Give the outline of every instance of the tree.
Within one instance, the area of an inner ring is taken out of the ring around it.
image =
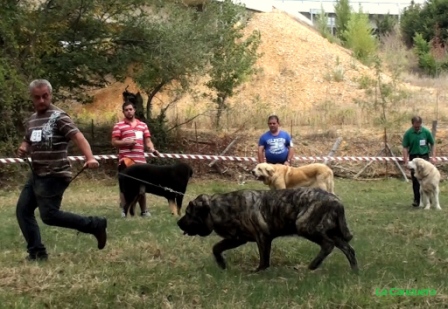
[[[20,54],[20,28],[21,22],[26,12],[16,1],[6,1],[2,6],[0,13],[0,113],[2,116],[2,121],[0,121],[0,151],[4,153],[13,153],[17,145],[17,141],[19,137],[18,133],[22,126],[22,122],[26,112],[31,110],[31,104],[28,104],[25,91],[26,87],[25,75],[20,69],[19,65],[21,61]]]
[[[378,15],[375,15],[374,18],[377,28],[377,36],[382,37],[392,32],[397,24],[398,21],[396,17],[389,14],[389,13],[387,14],[382,16]]]
[[[408,95],[405,89],[400,86],[399,79],[401,72],[400,66],[389,66],[391,75],[390,81],[385,81],[383,70],[383,64],[381,60],[377,55],[373,59],[376,77],[375,80],[372,80],[369,87],[365,91],[366,96],[364,98],[355,100],[355,103],[359,104],[362,109],[370,114],[374,125],[383,130],[384,145],[384,149],[388,149],[388,130],[397,131],[409,117],[405,112],[400,111],[399,107],[403,105],[403,101],[407,99]]]
[[[368,15],[363,13],[361,6],[358,13],[352,13],[349,22],[348,20],[347,28],[343,34],[347,47],[353,51],[356,58],[364,62],[368,62],[375,53],[378,45],[376,39],[372,33],[373,30],[368,19]]]
[[[208,71],[210,79],[205,85],[216,92],[216,97],[213,101],[217,104],[216,127],[219,128],[222,113],[227,107],[226,99],[234,95],[235,89],[248,79],[250,75],[255,72],[254,66],[260,55],[256,52],[260,43],[260,34],[257,30],[250,34],[247,38],[243,38],[243,31],[248,20],[247,15],[243,7],[235,6],[231,1],[227,0],[222,3],[217,4],[219,15],[216,17],[218,21],[212,29],[213,54],[210,60],[211,67]]]
[[[127,73],[148,95],[146,106],[146,118],[151,118],[153,100],[158,93],[166,91],[175,99],[162,109],[162,113],[185,92],[190,90],[190,85],[205,69],[210,53],[209,43],[207,39],[206,26],[202,20],[200,12],[182,5],[176,2],[166,2],[160,1],[158,5],[151,6],[151,15],[145,17],[130,24],[122,30],[119,40],[122,47],[119,53],[125,58],[129,55],[133,56],[133,66]]]
[[[437,35],[436,31],[440,28],[440,39],[443,44],[446,44],[448,39],[448,0],[430,0],[422,4],[416,4],[412,1],[410,6],[405,9],[402,15],[400,23],[400,28],[403,35],[403,39],[408,47],[412,47],[414,43],[414,38],[418,32],[420,33],[425,41],[429,42]]]
[[[328,24],[329,20],[328,15],[323,8],[321,4],[321,9],[319,13],[316,17],[316,25],[317,29],[322,36],[330,41],[332,40],[332,34],[328,28]]]
[[[413,51],[417,55],[418,59],[418,64],[419,68],[423,70],[424,73],[430,76],[435,77],[440,73],[441,67],[441,63],[437,61],[433,54],[431,52],[431,48],[430,44],[426,41],[420,33],[417,33],[413,39],[414,45]]]
[[[228,7],[229,20],[239,20],[234,14],[241,14],[240,6],[228,3],[219,5],[214,2],[206,3],[199,9],[185,6],[181,0],[70,0],[46,0],[36,5],[32,5],[35,1],[6,0],[0,11],[0,94],[2,114],[12,115],[11,121],[7,120],[0,127],[16,138],[23,111],[28,111],[31,105],[27,103],[26,86],[34,78],[47,78],[53,84],[55,99],[73,99],[84,103],[90,100],[85,91],[97,87],[102,87],[111,80],[123,80],[127,77],[132,77],[148,96],[145,114],[141,103],[140,113],[149,120],[164,125],[166,109],[185,92],[192,90],[191,84],[196,82],[212,68],[212,57],[225,59],[222,76],[238,75],[238,82],[233,82],[226,90],[234,88],[250,71],[245,61],[240,62],[236,59],[251,53],[253,44],[245,41],[234,43],[234,37],[228,35],[235,24],[220,22],[222,8]],[[169,92],[172,101],[164,106],[160,115],[153,117],[151,109],[156,93]],[[240,46],[229,51],[219,48],[217,31],[209,32],[210,26],[217,22],[223,35],[221,46]],[[246,67],[243,73],[232,65]],[[228,51],[229,59],[219,53]]]
[[[34,78],[46,78],[52,83],[54,96],[58,99],[72,98],[84,102],[88,101],[85,95],[86,87],[101,87],[106,81],[107,75],[116,76],[125,71],[129,62],[121,63],[116,62],[116,49],[118,45],[113,42],[123,26],[134,12],[146,2],[142,0],[116,1],[112,0],[93,1],[75,0],[70,1],[56,0],[46,0],[38,4],[34,1],[20,1],[8,0],[3,3],[0,12],[0,97],[2,115],[11,116],[5,118],[0,127],[4,129],[0,141],[17,140],[23,119],[31,110],[27,90],[28,83]]]
[[[346,32],[349,20],[350,20],[351,14],[351,9],[349,4],[349,0],[338,0],[335,6],[334,5],[335,10],[336,36],[341,40],[345,41],[344,33]]]

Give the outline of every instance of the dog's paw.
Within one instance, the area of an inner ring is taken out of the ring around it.
[[[224,270],[227,268],[225,261],[217,261],[217,263],[219,267],[220,268]]]
[[[255,273],[268,269],[266,268],[269,268],[269,265],[260,265],[255,269],[252,271]]]
[[[218,264],[219,268],[224,269],[226,269],[226,264],[224,258],[220,255],[215,255],[215,259],[217,264]]]

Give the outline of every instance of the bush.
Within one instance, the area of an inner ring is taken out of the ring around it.
[[[352,13],[347,25],[347,29],[343,35],[346,42],[347,47],[352,50],[356,58],[364,63],[369,63],[376,52],[378,47],[377,39],[373,36],[373,32],[369,22],[368,15],[363,13],[361,9],[360,9],[359,13]]]
[[[417,33],[414,38],[415,45],[413,49],[418,58],[418,64],[419,68],[423,70],[424,73],[432,77],[435,77],[439,75],[441,71],[444,67],[442,62],[438,62],[435,58],[431,52],[431,48],[430,44],[426,41],[420,33]]]

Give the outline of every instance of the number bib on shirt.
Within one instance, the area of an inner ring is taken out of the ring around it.
[[[143,139],[143,132],[139,131],[135,131],[135,135],[136,139]]]
[[[33,142],[41,142],[42,138],[42,130],[33,130],[30,137],[30,141]]]

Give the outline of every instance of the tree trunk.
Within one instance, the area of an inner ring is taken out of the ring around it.
[[[151,91],[149,93],[147,101],[146,110],[146,117],[148,120],[151,119],[152,113],[152,101],[155,96],[163,87],[166,83],[164,82],[162,82]]]
[[[227,96],[223,96],[223,97],[218,96],[217,100],[218,108],[216,118],[216,129],[219,129],[220,127],[220,122],[222,115],[223,110],[227,109],[226,108],[226,104],[225,103]]]
[[[145,113],[143,105],[143,99],[139,91],[136,96],[135,108],[136,112],[135,113],[135,117],[141,121],[146,122]]]

